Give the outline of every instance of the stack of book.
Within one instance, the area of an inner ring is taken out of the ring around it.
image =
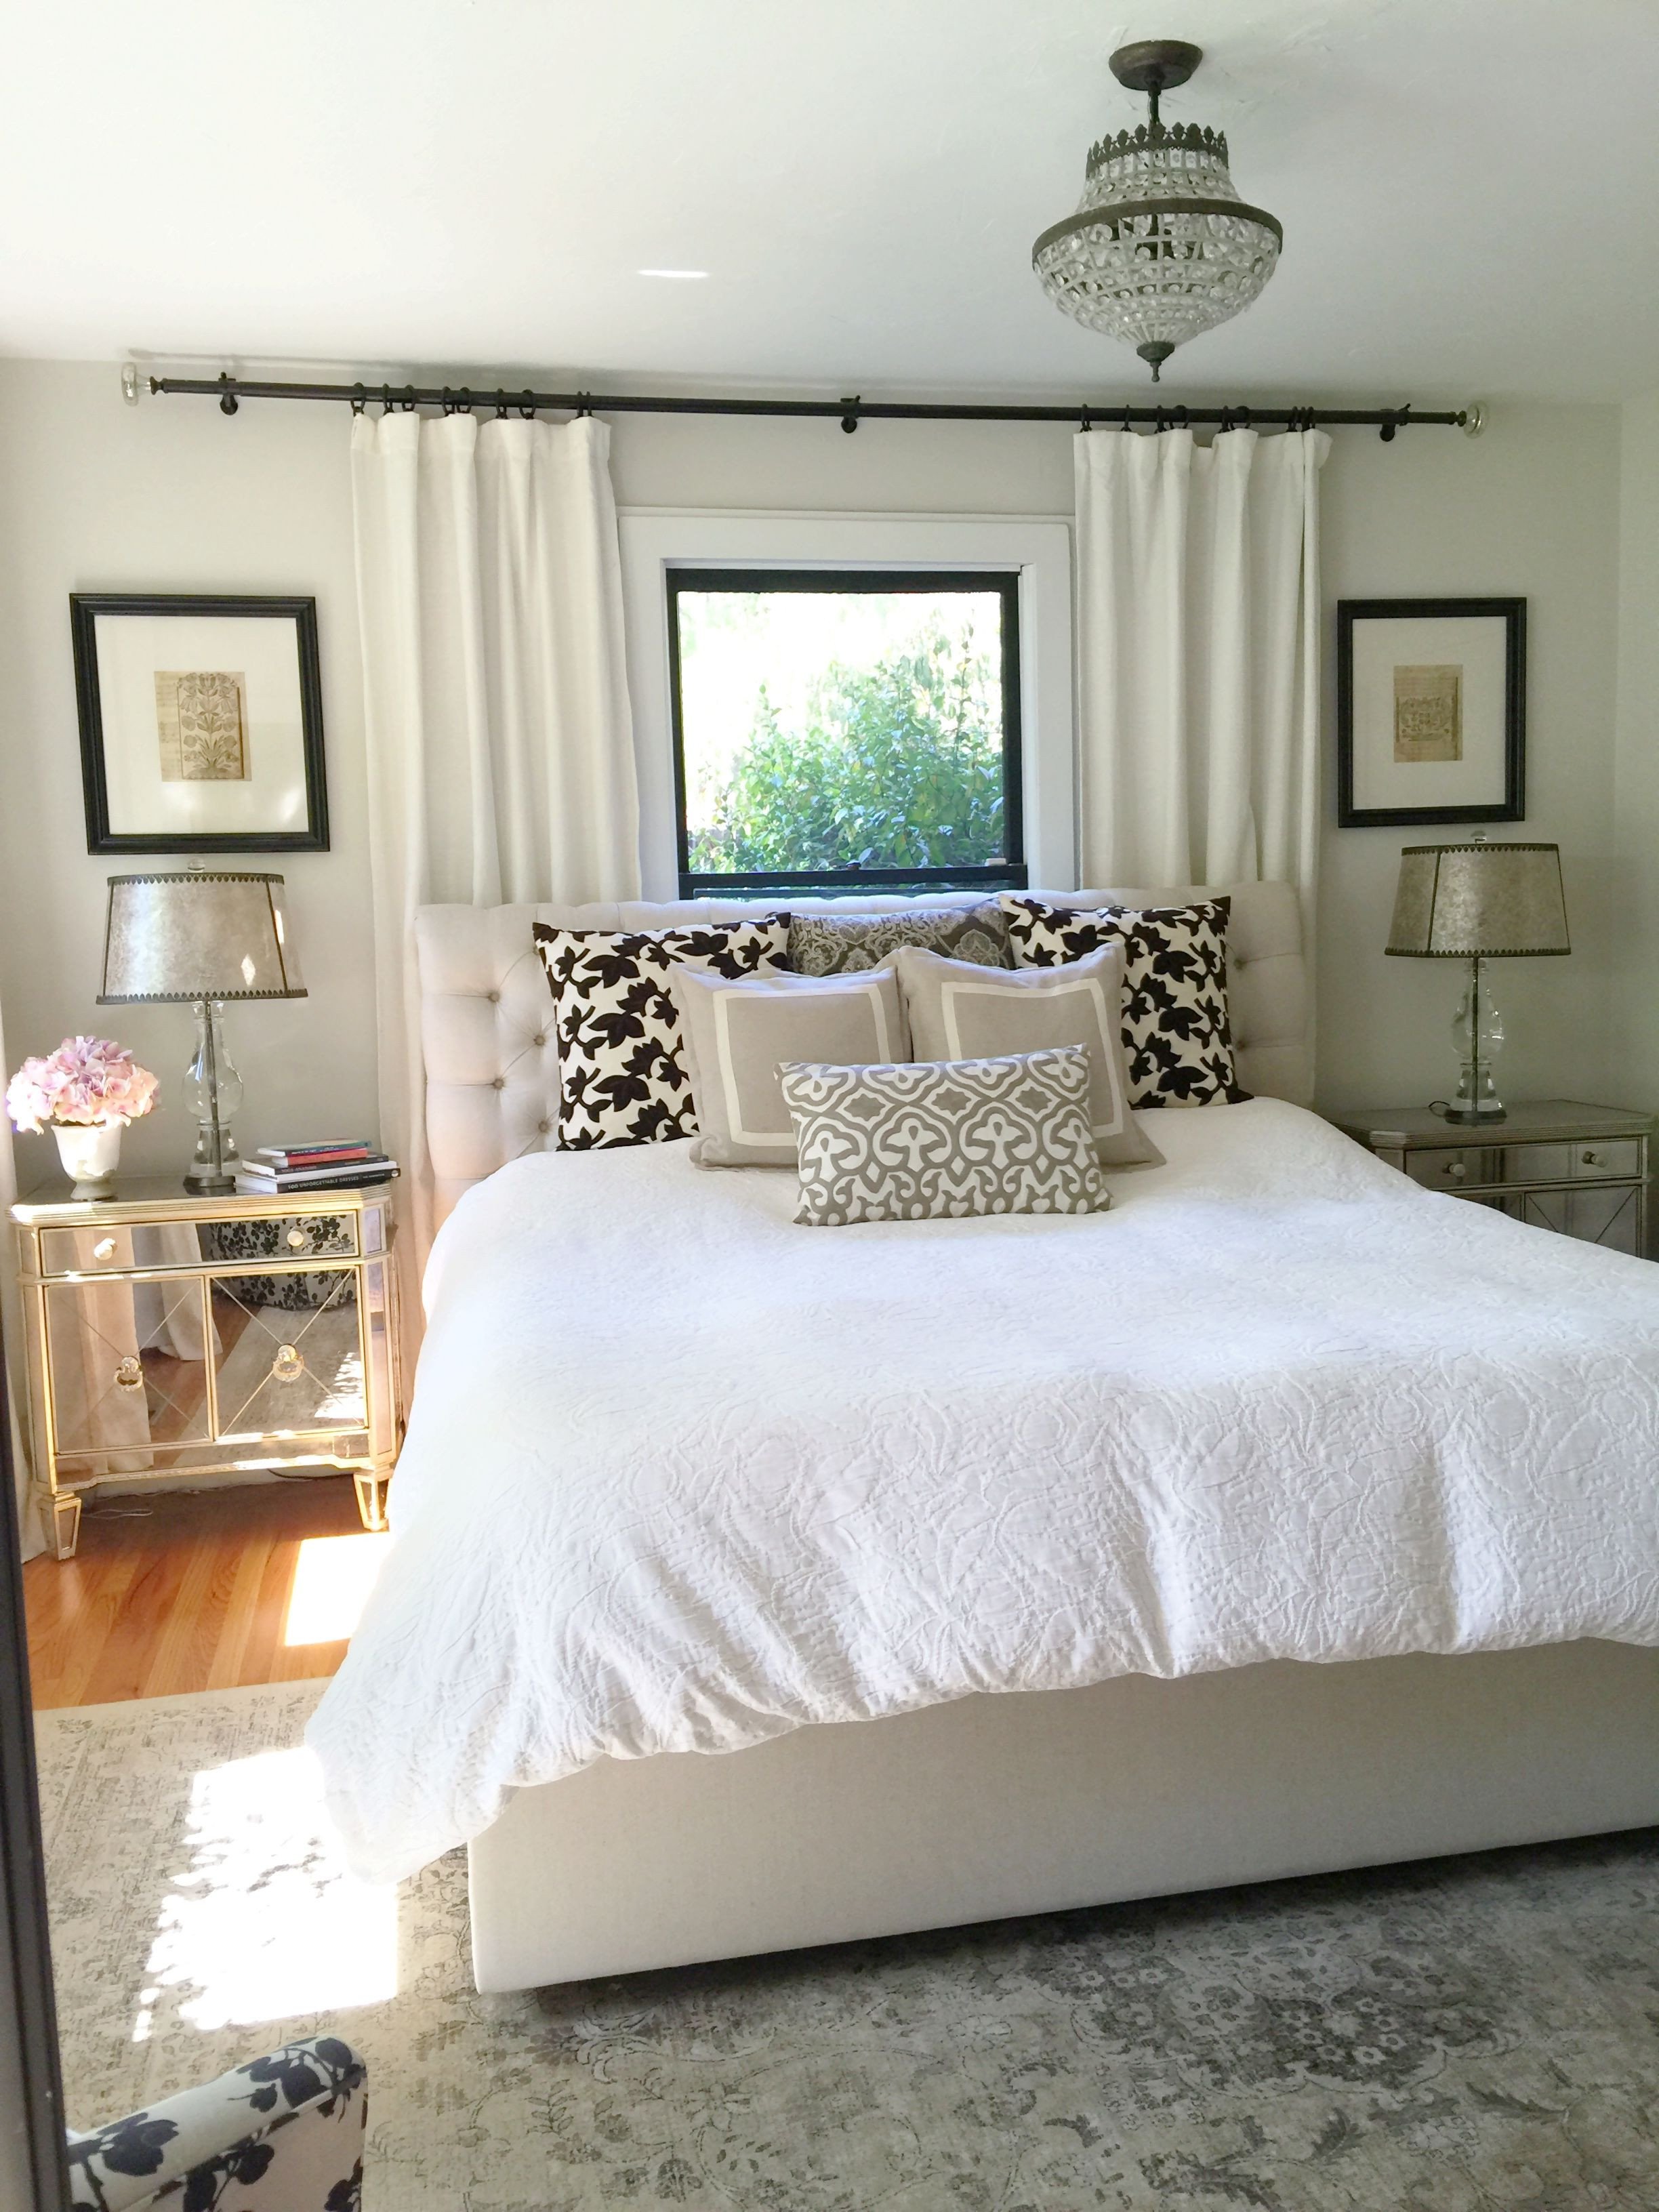
[[[238,1194],[258,1195],[361,1187],[391,1180],[398,1173],[396,1162],[363,1139],[335,1139],[281,1146],[265,1146],[240,1164],[235,1180]]]

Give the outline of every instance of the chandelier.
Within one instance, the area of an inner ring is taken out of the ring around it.
[[[1282,227],[1273,216],[1240,200],[1230,176],[1225,136],[1194,125],[1164,125],[1159,117],[1159,94],[1188,81],[1201,61],[1201,48],[1176,40],[1152,40],[1123,46],[1111,55],[1109,66],[1121,84],[1149,95],[1150,121],[1101,140],[1089,151],[1085,191],[1077,213],[1042,232],[1032,249],[1033,267],[1054,303],[1085,326],[1132,344],[1152,368],[1154,383],[1175,347],[1237,315],[1259,295],[1273,271],[1282,243]]]

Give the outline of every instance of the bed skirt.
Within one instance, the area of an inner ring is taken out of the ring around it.
[[[976,1697],[874,1723],[814,1727],[731,1754],[604,1762],[573,1778],[519,1793],[470,1852],[473,1959],[477,1987],[486,1993],[1018,1915],[1659,1823],[1659,1651],[1585,1641],[1518,1652],[1450,1657],[1410,1656],[1324,1666],[1277,1662],[1170,1681],[1133,1676],[1076,1691]]]

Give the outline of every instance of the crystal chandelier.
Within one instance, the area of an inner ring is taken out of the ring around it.
[[[1282,227],[1273,216],[1240,200],[1230,177],[1225,136],[1194,125],[1164,125],[1159,117],[1159,94],[1189,79],[1201,59],[1201,49],[1179,41],[1153,40],[1127,46],[1112,53],[1109,65],[1121,84],[1149,95],[1150,121],[1096,143],[1088,157],[1085,191],[1077,213],[1042,232],[1033,247],[1033,265],[1049,298],[1085,326],[1133,344],[1158,381],[1162,365],[1178,345],[1239,313],[1260,295],[1274,270],[1282,242]]]

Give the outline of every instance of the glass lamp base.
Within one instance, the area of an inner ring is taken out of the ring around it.
[[[1507,1109],[1495,1099],[1479,1108],[1473,1108],[1460,1103],[1449,1103],[1443,1109],[1442,1117],[1449,1123],[1462,1126],[1484,1126],[1502,1122],[1507,1119]]]

